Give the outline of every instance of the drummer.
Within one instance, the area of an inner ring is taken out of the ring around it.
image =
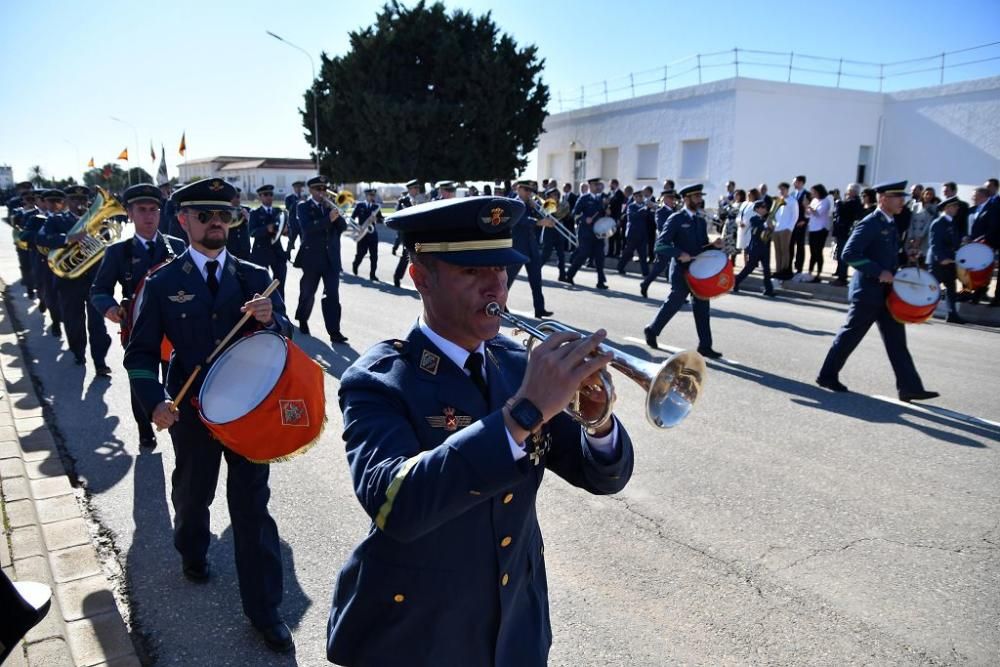
[[[849,289],[849,308],[846,322],[836,336],[816,380],[818,385],[836,392],[847,392],[847,387],[839,381],[839,373],[849,357],[873,324],[877,324],[894,372],[900,400],[907,401],[933,399],[940,394],[925,390],[906,345],[905,326],[894,318],[886,306],[886,298],[898,266],[899,238],[894,218],[903,208],[907,182],[877,184],[874,189],[877,197],[877,208],[856,224],[844,247],[843,258],[854,270]]]
[[[269,466],[256,464],[221,446],[201,422],[193,400],[209,368],[203,368],[179,406],[172,401],[195,367],[202,364],[245,313],[253,315],[243,332],[266,327],[288,336],[291,330],[280,296],[260,297],[271,280],[266,270],[230,255],[226,249],[236,188],[221,179],[209,178],[184,186],[172,195],[180,225],[188,235],[190,248],[146,279],[142,303],[123,359],[134,392],[138,395],[147,416],[160,429],[169,428],[176,458],[171,497],[175,514],[174,545],[181,555],[183,576],[195,583],[205,583],[210,577],[208,550],[211,537],[209,510],[216,489],[222,456],[228,464],[227,495],[233,530],[235,557],[244,614],[270,649],[283,653],[293,648],[293,639],[279,612],[283,589],[282,567],[277,526],[267,510]],[[164,387],[158,379],[160,344],[164,334],[175,346]]]
[[[956,271],[956,252],[960,244],[961,234],[957,228],[954,219],[960,208],[960,201],[957,196],[951,196],[942,201],[937,208],[940,214],[931,224],[929,228],[930,239],[927,260],[928,265],[935,278],[945,286],[946,300],[948,308],[947,323],[965,324],[965,320],[960,317],[957,311],[955,282],[957,278]]]
[[[709,243],[706,219],[697,214],[703,202],[703,188],[701,183],[683,187],[679,192],[683,202],[682,208],[671,215],[667,220],[657,242],[657,252],[672,260],[669,275],[671,290],[667,299],[661,306],[652,323],[644,329],[646,343],[653,349],[659,349],[656,338],[682,306],[690,293],[686,277],[691,262],[697,254],[708,248],[722,248],[722,238]],[[692,305],[699,342],[698,352],[708,358],[719,358],[723,355],[712,348],[709,301],[695,298]]]

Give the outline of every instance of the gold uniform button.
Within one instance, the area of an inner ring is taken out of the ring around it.
[[[509,581],[509,577],[507,573],[504,573],[501,579],[501,585],[506,587]]]
[[[507,536],[502,539],[500,543],[501,547],[507,547],[511,544],[512,540],[511,536]]]
[[[509,504],[513,499],[513,494],[511,493],[507,493],[504,497],[502,501],[505,504]]]
[[[393,600],[397,603],[401,603],[405,600],[405,596],[402,594],[398,594],[394,595]]]

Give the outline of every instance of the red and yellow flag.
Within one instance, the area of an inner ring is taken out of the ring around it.
[[[179,155],[184,156],[186,152],[186,132],[187,131],[183,132],[179,147]]]
[[[117,158],[119,160],[129,161],[128,160],[128,151],[127,147],[121,151]]]
[[[95,166],[94,159],[92,156],[86,165],[90,168],[94,168]]]

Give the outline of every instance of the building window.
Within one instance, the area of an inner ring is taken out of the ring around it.
[[[563,176],[559,169],[559,161],[560,155],[557,153],[551,153],[547,155],[546,173],[541,175],[544,178],[550,178],[561,179]]]
[[[576,184],[579,184],[586,180],[586,167],[587,151],[574,151],[573,178]]]
[[[708,139],[699,139],[682,141],[681,169],[680,178],[686,180],[703,179],[708,176]]]
[[[658,142],[653,144],[638,145],[637,156],[636,179],[651,180],[656,180],[657,176],[657,171],[659,146]]]
[[[619,165],[618,167],[619,157],[619,150],[617,147],[601,149],[601,176],[606,180],[618,177]]]
[[[867,184],[867,169],[871,162],[872,152],[872,146],[863,145],[859,147],[859,154],[858,163],[855,181],[860,184]]]

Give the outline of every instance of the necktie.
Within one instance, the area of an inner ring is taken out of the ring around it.
[[[146,241],[145,244],[148,256],[152,260],[155,250],[155,245],[153,241]]]
[[[489,395],[487,383],[483,375],[483,355],[478,352],[474,352],[469,355],[465,363],[465,367],[470,373],[470,378],[474,384],[486,400],[489,401]]]
[[[219,287],[217,272],[219,265],[218,261],[213,260],[206,263],[206,269],[207,273],[206,282],[209,289],[213,297],[217,295]]]

